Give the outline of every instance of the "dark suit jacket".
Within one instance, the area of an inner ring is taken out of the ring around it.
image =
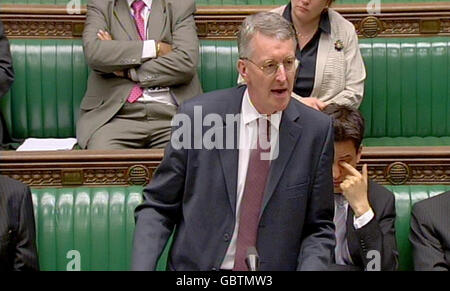
[[[35,241],[35,223],[33,209],[32,199],[29,187],[18,181],[0,175],[0,271],[13,270],[39,270],[39,266],[36,246]]]
[[[148,60],[142,60],[143,42],[139,37],[134,20],[130,14],[130,9],[126,0],[89,0],[87,6],[87,13],[83,37],[84,52],[87,63],[94,70],[89,76],[87,89],[80,106],[80,113],[77,125],[77,137],[80,147],[85,148],[90,138],[95,131],[110,120],[124,105],[133,86],[137,84],[143,87],[169,87],[174,98],[179,104],[203,92],[197,75],[197,66],[199,51],[198,39],[193,15],[196,9],[194,0],[164,0],[153,1],[149,18],[147,38],[172,44],[173,51],[166,55]],[[99,40],[97,34],[99,29],[108,31],[114,40],[108,41]],[[130,69],[133,80],[117,77],[112,72],[125,70]]]
[[[356,230],[353,225],[354,213],[349,204],[347,222],[347,241],[350,254],[355,266],[361,270],[365,270],[372,257],[367,258],[367,253],[371,250],[375,250],[379,252],[381,256],[381,271],[394,270],[398,269],[398,253],[396,244],[395,229],[395,220],[396,216],[394,195],[384,187],[369,180],[368,195],[369,201],[375,216],[370,222],[361,228]]]
[[[7,93],[11,86],[14,80],[14,73],[12,65],[12,59],[8,40],[5,35],[3,25],[0,19],[0,99]],[[10,141],[10,139],[6,127],[4,123],[3,117],[0,111],[0,149],[3,148],[2,144]]]
[[[4,96],[8,91],[14,80],[14,73],[12,65],[12,59],[9,46],[9,42],[4,33],[4,27],[0,19],[0,98]]]
[[[450,270],[450,192],[446,192],[442,194],[416,203],[413,207],[411,219],[411,230],[409,238],[413,248],[414,269],[419,271],[426,270]]]
[[[152,270],[175,226],[174,240],[170,251],[168,267],[174,270],[218,270],[221,265],[232,236],[235,224],[238,163],[239,152],[236,137],[234,149],[209,150],[201,149],[176,149],[169,142],[162,162],[149,185],[144,190],[145,202],[136,208],[136,226],[135,230],[132,269],[137,270]],[[331,168],[334,154],[332,125],[329,117],[292,99],[281,118],[279,136],[279,157],[272,161],[261,213],[256,247],[260,257],[260,270],[325,270],[331,262],[335,244],[333,219],[332,174]],[[216,113],[226,120],[225,114],[240,114],[245,86],[205,94],[184,103],[179,112],[193,120],[194,106],[201,106],[203,114]],[[224,141],[230,131],[237,132],[238,123],[226,121],[219,131],[224,133]],[[209,128],[202,128],[204,133]]]

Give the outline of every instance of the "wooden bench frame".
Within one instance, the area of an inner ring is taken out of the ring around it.
[[[361,37],[408,37],[432,35],[450,35],[450,2],[432,2],[428,3],[388,4],[381,4],[381,14],[369,14],[365,5],[358,4],[334,5],[335,9],[355,25],[356,30]],[[68,14],[65,6],[57,5],[21,5],[5,4],[0,6],[0,17],[4,23],[6,34],[11,38],[80,38],[83,30],[86,11],[86,7],[82,6],[80,14]],[[239,25],[246,16],[257,12],[269,10],[277,6],[199,6],[195,16],[199,37],[205,39],[226,39],[235,38]]]
[[[119,186],[132,185],[147,185],[163,157],[163,150],[81,150],[65,151],[31,152],[0,151],[0,173],[21,181],[33,187],[90,186],[115,185]],[[450,184],[450,147],[367,147],[363,149],[362,159],[360,165],[367,162],[369,171],[369,177],[380,184],[403,185],[401,184],[416,185]]]

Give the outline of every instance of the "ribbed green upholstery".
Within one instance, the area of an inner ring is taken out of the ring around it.
[[[400,270],[413,270],[412,252],[412,248],[408,238],[410,230],[410,222],[412,205],[419,201],[450,190],[450,185],[431,185],[425,186],[421,185],[401,186],[389,186],[386,187],[394,193],[396,202],[396,215],[397,213],[395,228],[396,226],[396,235],[399,253]]]
[[[71,250],[79,251],[81,258],[81,270],[87,271],[92,270],[130,270],[133,234],[135,225],[134,220],[134,208],[142,202],[142,187],[138,186],[129,187],[92,187],[32,189],[33,202],[36,221],[37,243],[41,270],[67,270],[67,265],[74,257],[67,258],[67,253]],[[162,254],[156,270],[165,270],[169,245]]]
[[[220,5],[281,5],[286,4],[289,0],[195,0],[197,6]],[[50,4],[65,5],[71,1],[69,0],[2,0],[2,3],[7,4]],[[407,3],[430,2],[443,2],[447,0],[382,0],[381,4],[382,3]],[[366,4],[370,1],[366,0],[336,0],[336,4]],[[88,0],[79,0],[82,5],[86,4]]]
[[[32,189],[36,217],[38,250],[40,259],[40,265],[43,270],[65,270],[70,259],[66,258],[67,251],[76,250],[81,254],[81,270],[128,270],[132,245],[132,237],[134,229],[134,209],[142,200],[142,187],[112,187],[110,188],[74,188],[52,189]]]
[[[429,38],[380,38],[360,40],[361,51],[366,65],[367,75],[364,100],[361,106],[361,110],[367,121],[365,145],[372,146],[425,146],[450,145],[450,85],[450,39],[443,37]],[[3,113],[8,127],[15,138],[37,137],[67,137],[75,135],[75,126],[80,102],[86,88],[86,82],[89,70],[84,61],[81,40],[60,40],[12,39],[11,45],[16,73],[16,80],[9,94],[0,100],[0,109]],[[205,92],[234,86],[237,78],[236,62],[238,55],[235,40],[201,40],[200,59],[198,66],[198,72]]]
[[[68,251],[73,250],[79,251],[81,256],[81,270],[129,270],[134,228],[134,209],[142,200],[142,187],[134,187],[76,188],[48,189],[32,189],[34,207],[37,229],[37,239],[41,270],[65,270],[72,257],[66,258]],[[397,215],[396,224],[396,234],[400,256],[400,270],[412,270],[411,246],[408,239],[410,227],[410,214],[412,205],[421,200],[449,190],[450,186],[435,185],[437,186],[386,186],[395,194]],[[158,263],[157,270],[165,270],[168,253],[171,243],[170,239]]]
[[[450,104],[449,100],[450,92],[449,82],[450,78],[449,70],[450,66],[450,39],[443,37],[428,38],[364,39],[360,40],[361,52],[366,64],[367,76],[364,101],[360,107],[367,121],[366,137],[374,138],[385,137],[450,137]],[[374,140],[367,141],[372,145],[410,145],[409,140],[393,139],[383,139],[379,144]],[[444,144],[449,145],[448,138],[440,139],[427,138],[422,141],[416,138],[415,144],[439,145]]]
[[[200,59],[198,67],[198,72],[203,89],[206,92],[212,91],[218,89],[228,88],[236,85],[236,81],[238,77],[238,73],[236,68],[236,64],[238,57],[237,42],[233,40],[202,40],[200,50]]]
[[[81,40],[63,40],[15,39],[10,42],[13,59],[13,63],[16,76],[15,81],[10,91],[0,102],[2,112],[9,130],[15,138],[38,137],[75,137],[75,127],[80,103],[86,89],[88,68],[85,62]]]

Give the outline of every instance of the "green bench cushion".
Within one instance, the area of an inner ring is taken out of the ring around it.
[[[429,38],[380,38],[360,40],[361,52],[366,66],[367,74],[364,99],[360,108],[366,119],[367,126],[365,136],[367,146],[400,145],[450,145],[450,103],[448,99],[450,92],[449,82],[450,76],[450,39],[443,37],[431,37]],[[86,88],[86,83],[89,70],[84,59],[81,39],[68,40],[12,39],[11,46],[16,74],[16,81],[7,95],[0,100],[0,109],[4,115],[7,126],[14,138],[39,137],[73,137],[80,103]],[[201,40],[198,73],[205,92],[235,86],[237,77],[236,62],[238,55],[235,40]]]
[[[131,187],[75,188],[32,189],[33,199],[37,230],[37,241],[41,270],[66,270],[71,258],[66,257],[69,250],[76,250],[80,252],[81,258],[81,270],[128,270],[130,266],[130,260],[134,227],[134,209],[142,200],[142,187],[130,186]],[[410,214],[412,205],[418,201],[435,195],[450,190],[450,186],[432,185],[434,186],[387,186],[395,195],[397,216],[396,221],[396,235],[400,256],[400,270],[412,270],[411,246],[408,239],[410,225]],[[157,270],[165,270],[171,238],[158,262]]]
[[[382,137],[376,138],[366,137],[363,141],[364,146],[446,146],[450,145],[450,137],[416,137]]]
[[[33,198],[37,229],[37,243],[41,270],[66,270],[69,260],[65,257],[70,250],[77,250],[81,254],[81,270],[128,270],[130,266],[130,258],[132,247],[132,237],[134,229],[134,209],[142,200],[142,187],[113,187],[109,188],[74,188],[52,189],[32,189]]]
[[[431,38],[388,38],[360,39],[361,52],[366,65],[367,77],[365,85],[365,96],[360,108],[365,118],[367,123],[365,136],[370,138],[389,137],[450,137],[450,103],[448,99],[450,95],[450,87],[448,86],[450,78],[450,39],[446,37],[433,37]]]
[[[450,190],[450,185],[409,185],[395,186],[389,185],[385,187],[393,192],[395,197],[396,213],[397,216],[395,225],[396,229],[396,236],[399,253],[399,270],[413,270],[412,251],[412,247],[409,241],[410,225],[411,211],[414,204],[419,201]]]

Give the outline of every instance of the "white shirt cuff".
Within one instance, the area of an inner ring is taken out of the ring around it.
[[[355,228],[355,229],[359,229],[363,227],[371,221],[374,217],[374,213],[372,209],[369,209],[369,210],[359,217],[357,219],[354,215],[354,220],[353,224]]]
[[[155,58],[156,56],[156,44],[154,40],[145,40],[143,46],[142,59],[148,59]]]

